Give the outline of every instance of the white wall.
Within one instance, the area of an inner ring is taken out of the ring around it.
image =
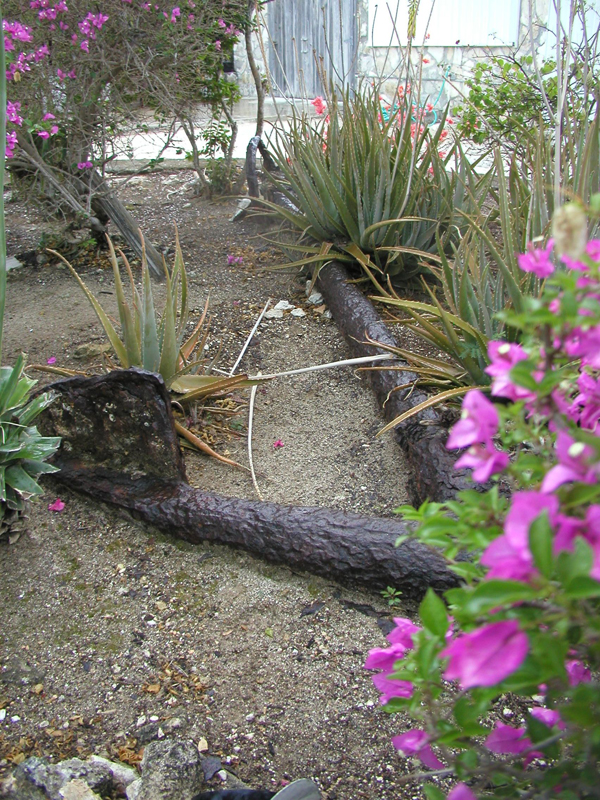
[[[426,41],[428,47],[471,46],[514,46],[518,39],[521,0],[421,0],[417,17],[415,44],[421,45]],[[369,44],[373,46],[405,45],[407,41],[408,13],[408,0],[368,0]]]

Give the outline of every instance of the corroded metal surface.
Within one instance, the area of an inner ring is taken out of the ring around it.
[[[429,585],[441,591],[457,584],[456,576],[448,570],[441,556],[411,538],[396,548],[396,538],[410,532],[397,520],[362,516],[327,508],[286,506],[226,497],[193,489],[186,482],[166,389],[159,377],[137,370],[126,370],[92,378],[72,378],[49,386],[59,397],[45,414],[42,425],[44,432],[62,436],[64,441],[55,458],[58,480],[94,498],[125,508],[141,519],[190,542],[210,541],[242,548],[266,560],[338,580],[362,583],[375,590],[393,586],[413,596],[421,596]]]
[[[454,472],[455,454],[449,453],[445,447],[447,432],[440,422],[439,415],[434,408],[428,408],[396,427],[395,436],[407,456],[412,473],[410,482],[411,502],[417,505],[427,499],[442,501],[453,498],[456,492],[474,486],[464,471]],[[367,297],[353,284],[348,283],[348,274],[341,263],[331,262],[319,272],[318,285],[335,320],[356,356],[374,355],[385,351],[367,343],[367,337],[387,345],[397,346],[396,341]],[[407,369],[376,370],[368,373],[375,393],[387,420],[391,420],[427,399],[428,395],[419,388],[412,388],[417,375]],[[385,366],[380,361],[378,367]]]

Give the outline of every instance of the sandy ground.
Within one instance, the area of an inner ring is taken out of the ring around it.
[[[362,665],[369,648],[386,643],[379,625],[390,610],[381,596],[277,567],[221,546],[192,546],[143,528],[112,509],[75,495],[49,478],[45,496],[30,508],[27,532],[15,544],[0,543],[0,665],[0,773],[32,752],[54,757],[103,753],[135,763],[144,744],[159,733],[206,740],[209,751],[253,787],[275,787],[292,778],[314,777],[329,800],[421,797],[419,789],[398,783],[411,766],[395,753],[389,738],[407,728],[401,716],[388,717],[378,705],[378,695]],[[192,306],[199,315],[208,294],[212,317],[208,351],[222,369],[230,369],[267,298],[288,300],[307,315],[263,322],[239,369],[266,373],[345,358],[350,355],[334,323],[309,305],[298,274],[265,269],[286,257],[260,235],[265,228],[253,220],[230,224],[233,203],[210,203],[192,196],[190,172],[129,179],[118,191],[146,233],[160,247],[171,248],[177,221],[191,285]],[[282,503],[329,506],[384,516],[406,500],[404,463],[391,437],[374,438],[384,422],[364,378],[347,368],[278,380],[258,391],[254,423],[254,455],[259,485],[264,499]],[[42,266],[25,266],[10,274],[3,361],[9,364],[22,349],[32,365],[54,357],[59,365],[92,370],[100,368],[98,349],[106,340],[89,304],[66,269],[50,261]],[[227,495],[256,497],[249,476],[202,456],[189,454],[186,465],[192,484]],[[9,256],[37,248],[42,234],[55,228],[20,201],[7,203]],[[234,430],[207,429],[216,450],[246,463],[247,396],[240,392]],[[108,310],[115,311],[112,274],[92,257],[77,270]],[[67,506],[60,514],[47,509],[58,494]],[[408,597],[395,615],[414,614],[414,605]],[[241,256],[244,263],[228,266],[227,255]]]

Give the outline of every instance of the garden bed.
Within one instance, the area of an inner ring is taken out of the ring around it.
[[[48,481],[48,494],[31,509],[29,532],[13,545],[1,544],[3,625],[1,647],[5,679],[0,692],[7,717],[0,725],[0,758],[4,772],[25,753],[40,751],[54,756],[103,751],[133,759],[159,722],[165,731],[201,740],[252,786],[275,786],[291,777],[314,776],[329,797],[385,798],[399,796],[398,777],[407,767],[396,756],[389,740],[402,723],[379,712],[377,694],[361,665],[369,648],[383,643],[380,623],[389,612],[381,596],[278,567],[217,545],[192,546],[138,527],[106,506],[83,499]],[[210,204],[192,197],[191,172],[134,178],[120,194],[158,247],[171,247],[177,221],[190,278],[192,306],[199,312],[210,289],[213,333],[209,353],[215,354],[222,339],[221,366],[231,367],[267,298],[285,299],[307,313],[305,317],[286,316],[263,323],[240,368],[263,373],[349,357],[350,353],[334,322],[309,303],[297,275],[264,270],[283,257],[257,237],[260,228],[251,220],[229,225],[234,203]],[[366,379],[347,368],[280,380],[258,390],[255,418],[254,455],[259,485],[266,500],[285,504],[325,506],[386,517],[406,499],[407,468],[393,436],[374,438],[384,421]],[[11,361],[21,347],[32,364],[56,358],[57,364],[88,369],[101,364],[104,334],[72,278],[57,265],[27,266],[10,274],[4,360]],[[248,474],[196,455],[187,458],[188,477],[195,487],[235,497],[256,498]],[[9,256],[33,249],[43,231],[52,234],[53,226],[38,219],[20,203],[8,203]],[[114,311],[111,274],[92,261],[82,271],[87,284]],[[216,448],[245,463],[245,440],[213,430]],[[46,507],[60,493],[65,511],[51,514]],[[227,265],[227,255],[242,256],[243,264]],[[411,612],[409,602],[394,613]]]

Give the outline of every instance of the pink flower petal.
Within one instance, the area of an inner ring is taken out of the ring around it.
[[[484,743],[487,748],[492,752],[500,754],[518,754],[531,747],[531,742],[526,736],[524,738],[525,728],[514,728],[499,722],[492,733],[486,739]]]
[[[470,789],[467,785],[463,783],[458,783],[452,790],[448,795],[446,800],[477,800],[476,796]]]
[[[527,635],[520,629],[516,620],[507,620],[486,625],[469,633],[462,634],[440,653],[440,657],[450,657],[444,676],[448,680],[458,680],[461,688],[466,689],[481,686],[492,686],[500,682],[517,670],[525,659],[529,648]]]
[[[52,503],[48,505],[48,510],[54,512],[62,512],[65,507],[65,503],[58,498]]]
[[[403,658],[407,649],[403,644],[397,643],[388,648],[375,648],[370,650],[364,665],[364,669],[379,669],[386,673],[391,673],[394,669],[395,662]]]

